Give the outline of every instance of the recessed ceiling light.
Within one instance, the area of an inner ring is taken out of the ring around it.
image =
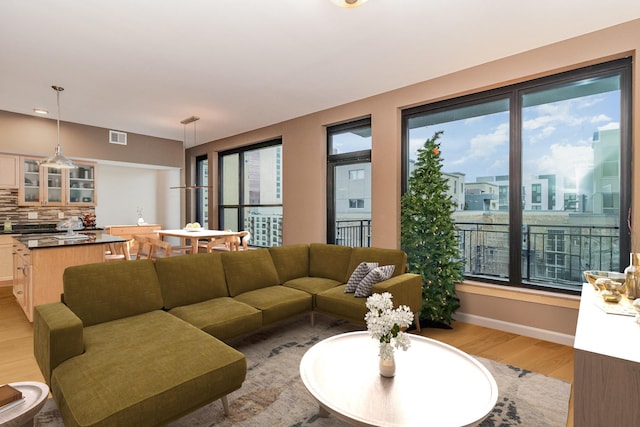
[[[38,114],[47,115],[48,113],[48,111],[43,109],[38,108],[34,108],[33,111],[33,112]]]
[[[353,8],[358,7],[362,5],[368,1],[369,0],[331,0],[331,2],[338,6],[346,8]]]

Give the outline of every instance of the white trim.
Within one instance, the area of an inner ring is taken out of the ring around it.
[[[519,324],[499,320],[461,312],[457,312],[453,317],[454,319],[462,322],[517,334],[573,347],[575,336]]]

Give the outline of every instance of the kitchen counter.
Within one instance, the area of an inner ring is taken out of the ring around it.
[[[12,230],[6,231],[0,228],[0,235],[15,235],[38,234],[57,234],[64,233],[67,231],[61,231],[56,229],[55,226],[51,227],[49,226],[27,225],[14,225]],[[85,228],[87,229],[77,230],[77,232],[94,231],[101,231],[104,229],[98,228]]]
[[[80,231],[75,232],[76,238],[68,238],[66,232],[62,233],[48,234],[30,234],[13,237],[15,240],[23,244],[30,249],[53,248],[58,248],[62,246],[73,246],[82,245],[103,244],[125,242],[123,238],[106,234],[101,231]]]
[[[63,280],[64,270],[68,267],[87,264],[105,262],[105,253],[109,248],[109,243],[125,242],[125,239],[98,231],[84,231],[77,234],[84,239],[64,239],[66,233],[48,234],[34,234],[18,236],[13,236],[13,294],[29,321],[33,321],[33,306],[61,301],[61,295],[64,291]]]

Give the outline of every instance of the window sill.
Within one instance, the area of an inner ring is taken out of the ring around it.
[[[508,287],[480,282],[470,281],[466,281],[456,286],[456,291],[462,293],[480,295],[511,300],[521,301],[557,307],[568,308],[578,310],[580,303],[580,296],[574,295],[560,294],[549,292],[516,287]]]

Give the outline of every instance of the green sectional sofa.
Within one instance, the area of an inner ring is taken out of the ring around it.
[[[381,265],[394,265],[393,276],[373,285],[372,292],[391,292],[395,305],[408,305],[414,313],[420,312],[422,300],[420,275],[406,273],[406,254],[400,250],[373,248],[353,248],[324,244],[302,244],[247,251],[190,255],[156,260],[123,261],[70,267],[64,272],[64,291],[62,302],[37,306],[34,312],[34,355],[67,427],[85,426],[161,425],[221,398],[225,412],[229,412],[226,396],[241,387],[247,373],[244,355],[223,342],[288,318],[306,313],[320,312],[364,324],[366,298],[345,292],[345,284],[361,262],[375,262]]]

